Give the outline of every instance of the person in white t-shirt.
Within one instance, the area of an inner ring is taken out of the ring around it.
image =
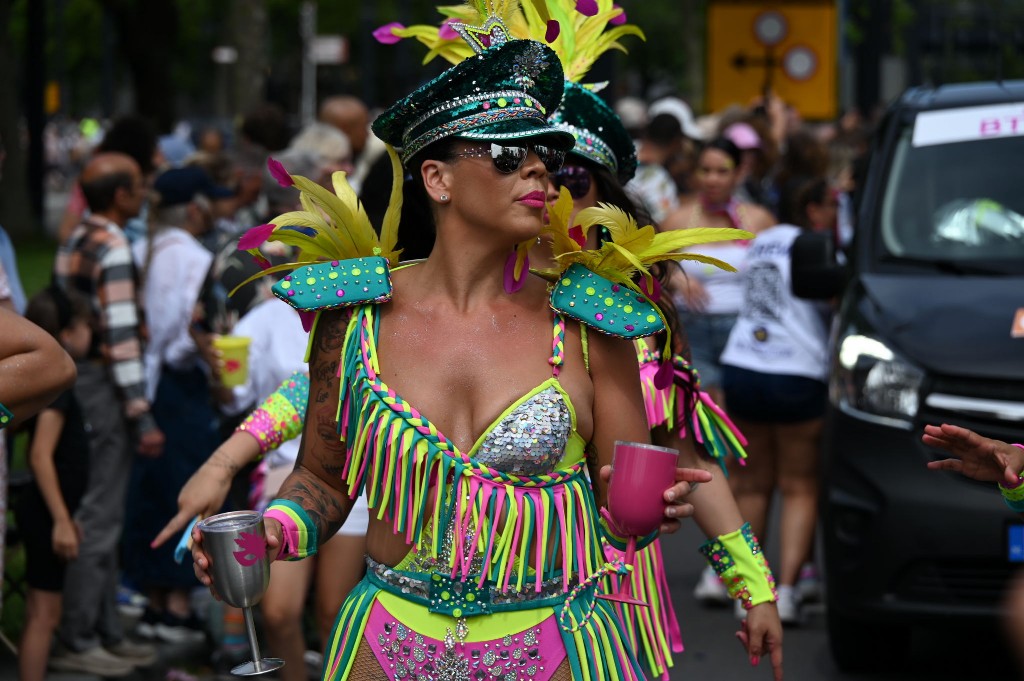
[[[794,240],[806,229],[832,229],[835,221],[835,202],[824,178],[799,187],[794,205],[798,214],[788,217],[800,226],[783,222],[760,232],[751,243],[740,269],[744,286],[743,304],[721,356],[722,382],[729,413],[748,440],[748,464],[729,478],[743,517],[749,520],[757,536],[764,537],[768,508],[776,487],[782,493],[778,603],[780,617],[784,623],[795,624],[801,619],[794,589],[802,565],[811,552],[817,513],[819,446],[827,395],[828,305],[794,297],[791,287],[790,252]]]

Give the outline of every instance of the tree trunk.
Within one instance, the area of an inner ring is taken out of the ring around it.
[[[707,21],[706,2],[693,0],[679,3],[680,22],[687,33],[682,45],[685,55],[684,94],[693,111],[698,114],[703,111],[706,91],[706,45]]]
[[[172,66],[178,46],[179,22],[177,3],[173,0],[103,0],[103,4],[110,13],[116,27],[120,50],[130,71],[136,99],[136,113],[155,122],[162,133],[169,132],[176,120],[175,103],[176,90],[172,78]]]
[[[229,43],[237,49],[239,60],[231,67],[233,72],[232,85],[234,112],[243,116],[265,100],[265,83],[269,69],[268,14],[265,0],[232,0]]]
[[[16,65],[12,49],[12,42],[7,30],[11,25],[12,0],[0,0],[0,27],[5,27],[0,39],[0,139],[6,149],[6,158],[0,171],[0,223],[16,240],[39,233],[40,225],[38,218],[33,215],[29,199],[26,171],[26,155],[22,146],[21,117],[18,83],[22,80],[16,72]]]

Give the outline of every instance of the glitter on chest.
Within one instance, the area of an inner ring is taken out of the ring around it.
[[[560,392],[551,386],[531,397],[505,417],[487,436],[474,456],[477,461],[505,473],[520,475],[539,475],[550,473],[563,455],[572,425],[568,407]]]

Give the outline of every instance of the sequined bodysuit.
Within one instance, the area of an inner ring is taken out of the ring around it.
[[[564,350],[564,319],[555,316],[551,359],[552,376],[519,399],[494,420],[468,451],[462,452],[427,419],[382,381],[375,345],[380,321],[376,305],[354,308],[343,346],[339,430],[348,452],[343,475],[353,495],[365,493],[372,511],[413,547],[395,567],[368,560],[367,575],[342,606],[325,661],[324,679],[348,679],[359,646],[368,646],[390,679],[505,679],[546,681],[559,665],[568,665],[574,678],[642,679],[641,671],[611,606],[595,597],[600,577],[607,571],[596,504],[586,473],[583,439],[576,430],[576,415],[570,398],[558,381]]]

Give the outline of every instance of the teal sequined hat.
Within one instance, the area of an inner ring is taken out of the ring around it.
[[[399,149],[403,162],[433,143],[448,137],[493,141],[510,140],[545,136],[553,147],[569,151],[575,142],[572,135],[551,126],[548,119],[561,102],[564,79],[562,67],[556,54],[546,45],[533,40],[511,39],[503,23],[493,18],[480,28],[452,25],[472,46],[476,54],[457,64],[387,109],[372,124],[373,132],[383,141]]]
[[[636,171],[637,159],[633,140],[612,108],[591,90],[574,82],[566,81],[562,101],[550,118],[554,126],[573,135],[575,144],[571,152],[606,168],[624,184],[632,178]]]

